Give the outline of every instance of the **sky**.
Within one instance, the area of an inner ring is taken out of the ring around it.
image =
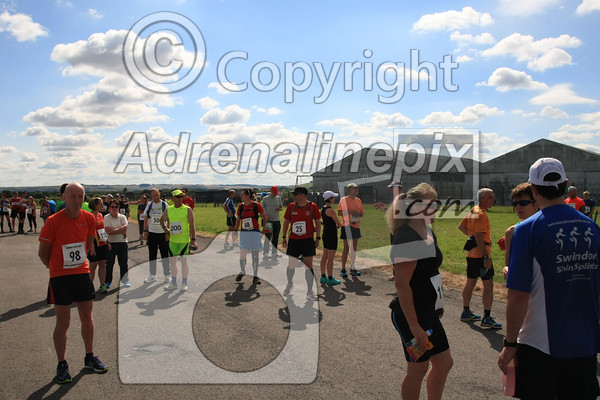
[[[0,186],[58,185],[72,181],[94,184],[168,183],[197,184],[293,184],[297,176],[313,173],[321,164],[338,159],[341,153],[316,151],[325,147],[345,149],[348,144],[394,148],[405,136],[447,130],[475,132],[481,162],[542,138],[600,153],[600,80],[596,78],[600,55],[597,42],[600,0],[378,1],[287,2],[267,1],[89,1],[61,0],[34,2],[0,0],[0,45],[1,73]],[[303,164],[308,154],[320,162]]]

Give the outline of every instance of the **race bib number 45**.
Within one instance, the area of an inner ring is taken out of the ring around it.
[[[85,242],[79,242],[77,243],[66,244],[62,246],[63,256],[63,268],[68,269],[76,268],[80,266],[85,262],[86,258],[85,246]]]

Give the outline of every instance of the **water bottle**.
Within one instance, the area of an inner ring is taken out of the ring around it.
[[[434,347],[433,345],[427,337],[427,340],[424,348],[420,347],[417,343],[416,338],[413,338],[407,345],[407,350],[413,360],[413,361],[417,361],[424,353]],[[429,337],[432,334],[432,328],[426,331],[427,336]]]
[[[514,360],[511,360],[507,367],[507,373],[502,375],[503,394],[507,396],[514,396],[515,388],[515,369]]]

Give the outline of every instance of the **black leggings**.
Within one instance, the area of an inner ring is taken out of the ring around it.
[[[37,228],[36,215],[32,214],[27,214],[28,221],[30,229],[31,231],[33,225],[37,231]]]

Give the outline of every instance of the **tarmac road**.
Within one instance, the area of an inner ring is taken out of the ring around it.
[[[142,284],[148,274],[146,247],[132,241],[129,252],[131,289],[113,288],[106,295],[97,294],[93,313],[96,325],[95,352],[109,367],[108,373],[100,376],[83,370],[83,347],[77,313],[73,309],[66,354],[74,382],[66,385],[53,384],[56,360],[51,334],[55,323],[53,308],[44,304],[49,274],[37,257],[38,235],[2,234],[0,238],[1,301],[0,308],[0,357],[2,368],[0,376],[0,399],[104,398],[153,399],[171,398],[190,399],[279,399],[283,398],[328,399],[383,399],[400,398],[400,387],[406,368],[399,336],[392,325],[388,306],[395,289],[384,273],[365,268],[361,277],[344,280],[340,286],[325,288],[318,284],[319,302],[305,301],[304,269],[296,269],[294,295],[287,299],[280,295],[285,283],[285,256],[276,262],[261,264],[262,285],[252,285],[250,276],[237,285],[233,276],[238,272],[238,249],[224,251],[222,237],[201,241],[202,250],[190,257],[190,290],[186,292],[164,292],[161,281],[150,285]],[[461,295],[456,290],[446,290],[444,323],[455,364],[449,375],[444,394],[444,399],[501,399],[501,373],[496,366],[504,331],[481,330],[477,324],[460,323]],[[496,302],[492,312],[498,321],[504,322],[504,303]],[[472,307],[477,314],[481,311],[481,298],[474,296]],[[131,224],[128,238],[138,238],[137,225]],[[424,386],[420,398],[426,398]]]

